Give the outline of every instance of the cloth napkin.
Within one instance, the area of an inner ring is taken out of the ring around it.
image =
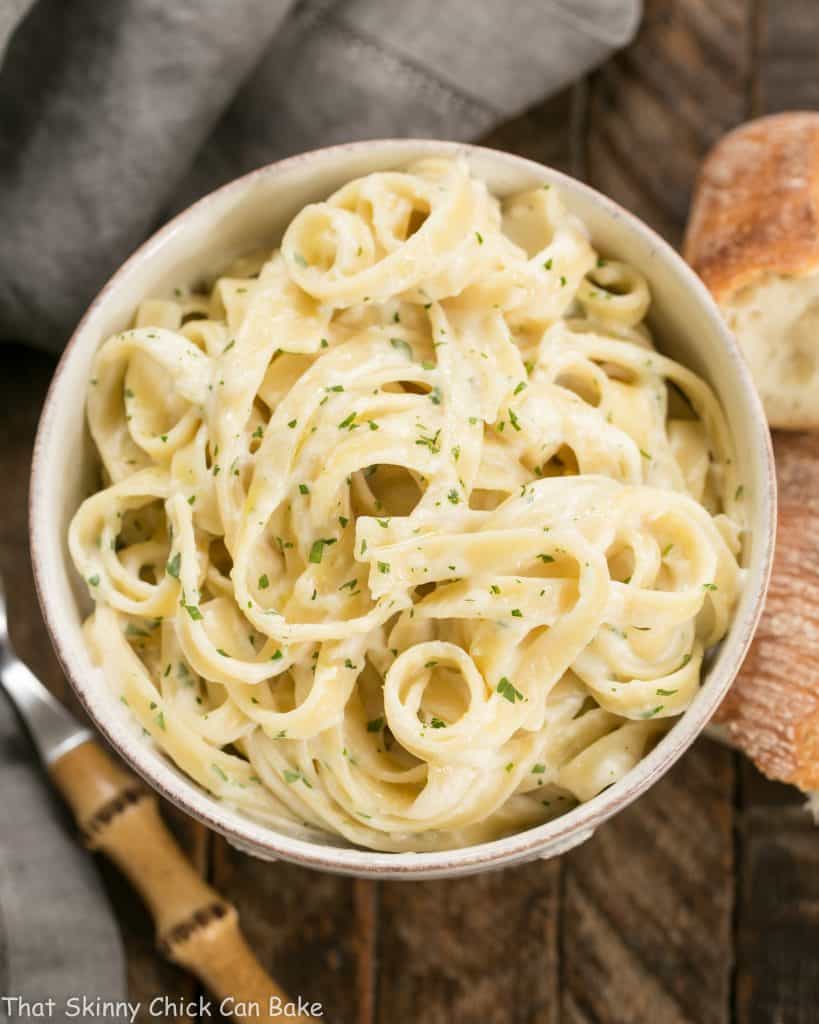
[[[8,701],[0,694],[0,923],[0,997],[16,997],[30,1004],[50,997],[55,1000],[51,1021],[71,1020],[69,1000],[86,994],[109,1002],[126,998],[124,957],[118,929],[93,862],[71,833],[65,812],[34,759],[30,745]],[[27,1019],[25,1004],[0,1001],[0,1023]],[[94,1019],[110,1019],[102,1013]]]
[[[120,263],[168,215],[236,175],[295,152],[353,139],[411,136],[469,140],[576,79],[632,37],[640,16],[640,0],[207,0],[0,0],[0,337],[60,351],[91,298]],[[121,950],[89,860],[68,840],[58,814],[4,701],[0,703],[0,994],[22,990],[57,995],[73,990],[103,997],[124,996]]]
[[[336,142],[388,136],[471,139],[572,81],[631,39],[640,16],[640,0],[235,0],[71,0],[1,0],[0,11],[0,337],[60,350],[90,299],[121,262],[169,214],[237,175],[287,155]]]

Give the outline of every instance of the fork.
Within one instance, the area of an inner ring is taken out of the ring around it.
[[[286,1012],[294,1005],[258,962],[240,931],[237,911],[196,873],[161,820],[156,799],[139,780],[114,762],[92,735],[55,698],[16,655],[9,639],[4,586],[0,575],[0,681],[25,724],[47,772],[71,808],[87,847],[107,853],[144,899],[154,918],[159,949],[167,958],[193,972],[219,1000],[219,1007],[241,1021],[273,1022],[311,1019],[301,1013]]]

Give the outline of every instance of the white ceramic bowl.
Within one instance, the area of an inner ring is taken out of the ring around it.
[[[161,794],[250,854],[353,875],[410,878],[456,876],[561,853],[586,840],[597,826],[638,796],[669,769],[702,730],[739,670],[762,609],[772,556],[775,518],[775,483],[769,433],[748,369],[704,285],[668,245],[637,219],[585,185],[536,163],[488,149],[438,141],[384,140],[338,146],[294,157],[261,169],[226,185],[179,215],[142,246],[108,282],[80,322],[56,371],[40,420],[32,468],[30,518],[32,554],[40,602],[51,637],[66,674],[92,719],[116,750]],[[558,186],[566,203],[588,226],[598,249],[633,263],[648,278],[653,296],[651,319],[661,348],[712,383],[724,407],[734,436],[751,527],[746,548],[747,583],[729,634],[708,662],[702,687],[690,707],[660,743],[623,779],[587,803],[549,823],[497,841],[446,852],[390,854],[359,850],[329,836],[325,844],[289,838],[220,803],[183,774],[140,732],[89,659],[79,628],[90,606],[86,590],[70,563],[65,540],[69,521],[95,480],[97,461],[84,420],[84,400],[93,354],[104,339],[127,326],[139,300],[217,272],[244,250],[276,244],[285,225],[304,204],[324,197],[348,180],[374,171],[392,169],[431,153],[463,157],[496,194],[503,195],[548,182]]]

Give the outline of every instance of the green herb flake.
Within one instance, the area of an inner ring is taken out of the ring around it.
[[[383,729],[385,722],[384,716],[382,716],[367,722],[367,732],[372,733],[378,733]]]
[[[514,687],[507,677],[503,676],[499,682],[496,689],[498,693],[511,703],[513,704],[524,699],[522,693]]]
[[[261,574],[258,580],[258,589],[267,589],[269,586],[269,579],[267,574]]]
[[[316,564],[320,564],[322,560],[324,547],[336,543],[335,539],[332,538],[318,539],[312,544],[309,555],[309,562]]]
[[[413,359],[413,352],[411,346],[403,339],[395,337],[391,337],[389,340],[392,347],[397,350],[400,351],[409,359]]]
[[[166,570],[167,574],[176,579],[179,579],[180,568],[181,564],[181,552],[177,551],[167,563],[166,566]]]

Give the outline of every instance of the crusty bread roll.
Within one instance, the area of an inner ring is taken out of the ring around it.
[[[747,358],[771,426],[790,429],[819,428],[819,112],[791,112],[750,121],[725,136],[705,159],[697,182],[683,253],[714,295]]]

